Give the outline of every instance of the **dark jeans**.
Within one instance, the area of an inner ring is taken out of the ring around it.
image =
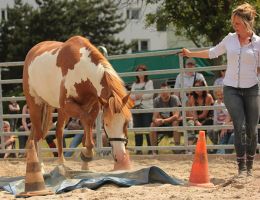
[[[250,88],[236,88],[228,86],[224,86],[224,102],[233,121],[234,129],[234,140],[235,148],[238,160],[240,159],[244,159],[245,156],[249,157],[253,160],[256,151],[257,141],[257,131],[256,127],[258,123],[259,117],[259,89],[258,84]]]
[[[150,127],[150,126],[152,119],[153,114],[151,113],[140,113],[136,114],[133,114],[133,127]],[[143,144],[143,134],[135,134],[135,145],[138,146],[142,146]],[[149,135],[150,134],[144,134],[146,135],[147,145],[150,146],[151,146]]]
[[[18,136],[19,144],[19,148],[21,149],[25,149],[26,143],[28,139],[28,136]]]

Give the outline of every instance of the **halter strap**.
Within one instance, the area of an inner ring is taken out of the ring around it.
[[[104,131],[107,137],[109,142],[112,147],[113,149],[113,147],[110,142],[112,141],[116,141],[125,142],[125,146],[127,146],[128,142],[128,138],[109,138],[109,137],[106,131],[105,127],[104,126]]]
[[[109,142],[114,141],[118,141],[125,142],[125,145],[129,144],[128,143],[128,138],[109,138],[108,136],[108,140]]]

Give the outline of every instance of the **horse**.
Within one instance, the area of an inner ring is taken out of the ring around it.
[[[54,109],[57,109],[58,115],[56,130],[56,134],[58,150],[58,162],[61,164],[65,163],[62,146],[63,146],[63,134],[64,128],[70,117],[79,118],[84,128],[84,136],[82,142],[84,148],[81,152],[80,156],[83,162],[82,169],[89,169],[88,162],[92,160],[94,154],[93,150],[94,144],[92,132],[92,128],[100,110],[103,110],[103,117],[104,129],[107,135],[112,148],[112,153],[114,160],[114,170],[126,170],[131,168],[131,164],[128,152],[126,151],[127,135],[127,129],[131,116],[130,108],[134,105],[126,90],[123,82],[106,58],[100,52],[88,39],[81,36],[73,36],[64,42],[52,41],[44,41],[39,43],[32,47],[26,55],[23,72],[23,89],[26,100],[30,110],[30,116],[32,124],[31,137],[37,145],[40,139],[44,139],[48,132],[52,123],[52,114]]]

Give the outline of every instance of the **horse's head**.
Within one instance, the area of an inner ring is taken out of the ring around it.
[[[107,135],[109,139],[112,149],[113,156],[116,162],[115,167],[115,169],[126,168],[125,164],[126,165],[129,165],[129,161],[128,154],[126,151],[125,147],[127,143],[127,130],[128,124],[131,119],[131,113],[129,108],[132,106],[131,100],[128,95],[121,99],[116,96],[112,96],[104,103],[103,101],[103,114],[104,128]]]

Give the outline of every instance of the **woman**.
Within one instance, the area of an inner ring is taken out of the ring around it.
[[[139,106],[146,109],[150,108],[153,108],[153,93],[147,94],[143,94],[137,93],[135,94],[131,94],[131,98],[135,101],[135,107],[139,107],[136,105],[141,105]],[[147,75],[140,75],[136,76],[136,82],[134,82],[132,86],[131,91],[142,90],[152,90],[154,89],[152,80],[149,80]],[[133,126],[136,127],[150,127],[150,126],[152,119],[152,113],[135,113],[137,114],[133,114]],[[143,134],[138,133],[140,134],[135,134],[135,145],[138,146],[142,146],[143,144]],[[147,67],[144,65],[141,65],[137,66],[136,71],[146,71]],[[152,145],[150,143],[149,134],[145,134],[146,136],[147,144],[148,146]],[[135,153],[139,154],[142,154],[142,151],[138,151]]]
[[[188,57],[215,58],[225,53],[227,54],[227,68],[225,77],[223,81],[224,87],[224,102],[233,121],[235,136],[235,149],[236,149],[239,177],[252,176],[252,167],[257,145],[256,127],[259,119],[259,91],[257,73],[259,66],[260,37],[253,32],[253,28],[256,14],[256,10],[249,4],[245,3],[233,10],[231,20],[235,33],[230,33],[216,46],[207,50],[195,52],[192,52],[184,48],[182,52],[183,55]]]
[[[214,104],[214,100],[210,93],[205,90],[203,91],[193,91],[192,94],[190,101],[191,106],[211,106]],[[211,110],[198,110],[193,112],[193,116],[194,120],[196,126],[208,125],[212,125],[213,123],[213,111]],[[203,80],[197,79],[194,83],[194,87],[201,87],[206,86],[205,82]]]
[[[20,110],[20,108],[19,104],[15,101],[10,101],[9,105],[8,106],[10,115],[11,114],[18,114]],[[10,121],[11,131],[15,131],[17,124],[18,119],[17,118],[14,118],[10,119]]]

